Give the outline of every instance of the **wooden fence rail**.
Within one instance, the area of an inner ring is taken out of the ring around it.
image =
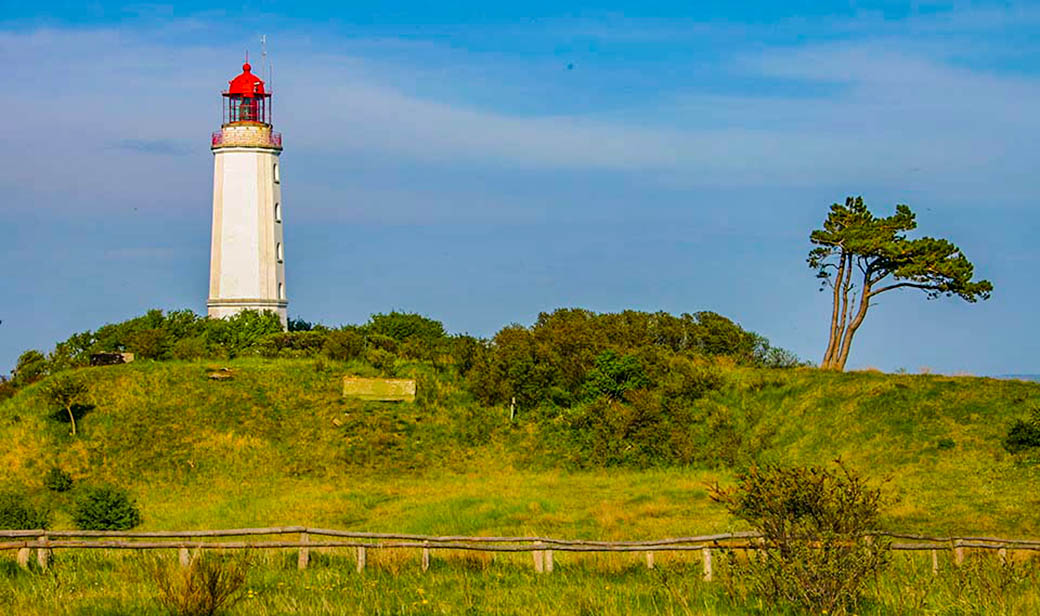
[[[637,541],[574,540],[535,536],[500,536],[496,537],[438,536],[396,533],[377,533],[291,526],[212,530],[162,531],[4,530],[0,530],[0,550],[17,550],[17,560],[23,567],[28,566],[30,550],[36,550],[38,565],[46,569],[53,549],[88,549],[135,550],[176,549],[182,566],[190,563],[190,550],[295,549],[299,551],[298,568],[308,567],[311,549],[344,548],[355,550],[358,572],[365,570],[368,550],[421,549],[422,571],[429,569],[432,550],[452,550],[506,553],[531,552],[536,573],[548,573],[554,569],[553,552],[592,553],[645,552],[647,568],[654,568],[654,552],[680,552],[701,551],[705,580],[712,580],[712,550],[757,550],[769,547],[761,534],[751,531]],[[965,549],[996,550],[1002,560],[1007,558],[1008,550],[1040,552],[1040,540],[972,536],[948,537],[881,531],[868,535],[912,542],[891,542],[890,549],[902,551],[931,551],[933,573],[938,570],[939,551],[952,550],[955,565],[963,562]],[[297,539],[271,539],[251,541],[229,541],[225,539],[239,537],[269,537],[281,535],[297,535]]]

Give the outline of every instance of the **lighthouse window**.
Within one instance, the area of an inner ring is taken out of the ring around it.
[[[285,293],[284,284],[279,282],[278,287],[278,295],[279,299],[283,299],[284,300],[286,298]]]
[[[277,243],[276,248],[277,258],[280,263],[284,260],[284,255],[283,246],[281,243]]]
[[[274,216],[275,222],[282,222],[280,203],[275,203],[274,208]]]
[[[279,165],[276,162],[273,167],[273,174],[274,182],[276,183],[280,183]]]

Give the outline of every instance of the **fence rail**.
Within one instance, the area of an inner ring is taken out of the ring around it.
[[[135,550],[178,549],[182,565],[190,561],[190,550],[279,549],[299,549],[299,568],[307,568],[311,548],[350,548],[356,551],[358,572],[364,570],[367,550],[418,549],[422,551],[422,569],[428,569],[432,550],[452,550],[506,553],[528,552],[533,554],[535,570],[540,573],[553,571],[553,551],[579,553],[618,553],[645,552],[647,568],[654,568],[654,553],[701,551],[704,564],[704,578],[712,579],[712,550],[759,550],[769,547],[762,534],[750,531],[636,541],[576,540],[537,536],[436,536],[415,534],[362,532],[294,526],[211,530],[165,531],[7,530],[0,530],[0,550],[17,550],[19,565],[28,566],[30,550],[36,550],[38,564],[46,569],[53,549],[90,549]],[[937,536],[881,531],[867,535],[905,541],[890,543],[891,550],[908,551],[932,551],[933,572],[938,570],[938,552],[951,550],[955,565],[963,562],[965,549],[997,551],[1001,559],[1006,559],[1009,551],[1040,552],[1040,540],[973,536]],[[297,539],[270,539],[255,541],[213,540],[240,537],[268,537],[297,534]]]

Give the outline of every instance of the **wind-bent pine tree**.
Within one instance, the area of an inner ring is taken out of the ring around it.
[[[927,237],[907,239],[905,233],[916,228],[915,215],[907,205],[897,204],[895,214],[889,217],[875,217],[864,204],[861,197],[848,197],[843,205],[834,203],[822,228],[811,232],[810,240],[816,247],[809,252],[808,263],[821,281],[821,291],[828,287],[832,288],[833,300],[828,344],[820,368],[840,371],[844,369],[855,333],[862,324],[873,299],[881,293],[903,288],[920,289],[931,299],[943,296],[957,296],[969,302],[990,298],[993,286],[988,280],[972,281],[974,267],[957,246],[946,240]]]

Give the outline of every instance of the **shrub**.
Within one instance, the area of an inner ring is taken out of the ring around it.
[[[342,329],[328,332],[321,351],[331,360],[348,361],[359,358],[364,352],[366,343],[363,334],[355,330],[349,329]]]
[[[23,386],[38,380],[47,374],[49,369],[47,359],[41,352],[34,350],[28,350],[21,354],[18,359],[13,375],[14,384],[18,386]]]
[[[168,563],[156,558],[152,570],[153,578],[158,588],[159,603],[175,616],[210,616],[231,607],[243,598],[241,592],[246,580],[248,564],[244,559],[220,559],[211,555],[204,556],[197,550],[185,568],[176,563]]]
[[[71,489],[73,484],[73,479],[69,473],[58,467],[52,466],[48,471],[44,478],[43,483],[46,488],[55,492],[65,492]]]
[[[274,312],[268,311],[245,310],[225,319],[216,319],[208,321],[207,332],[208,340],[219,347],[230,357],[235,357],[253,349],[264,336],[282,332],[283,328],[279,318]]]
[[[939,450],[949,450],[955,448],[956,443],[953,439],[949,438],[942,438],[937,441],[936,445]]]
[[[67,374],[59,374],[51,379],[44,387],[43,392],[46,398],[50,403],[61,407],[71,426],[71,433],[74,437],[77,433],[76,418],[76,411],[84,409],[83,399],[88,391],[86,383]]]
[[[431,343],[445,337],[445,331],[442,323],[418,314],[392,311],[388,314],[373,314],[367,327],[370,332],[389,337],[399,342],[416,339],[426,343]]]
[[[888,542],[867,536],[868,532],[876,529],[880,511],[881,491],[867,486],[862,479],[839,462],[837,472],[819,467],[801,467],[787,468],[771,465],[751,469],[737,477],[737,487],[722,489],[716,484],[710,491],[711,499],[723,505],[734,516],[747,522],[763,534],[763,544],[758,556],[743,562],[733,559],[730,588],[738,594],[749,592],[775,605],[796,605],[817,613],[844,613],[858,603],[869,580],[880,572],[889,560]]]
[[[366,355],[366,359],[370,364],[381,372],[384,376],[391,377],[396,376],[396,356],[391,352],[378,348],[368,350]]]
[[[620,355],[610,349],[601,353],[596,357],[594,368],[589,371],[583,388],[586,397],[604,396],[611,400],[620,401],[628,391],[646,388],[651,383],[637,357],[629,355]]]
[[[15,395],[16,387],[12,381],[0,375],[0,402]]]
[[[172,345],[171,350],[171,354],[174,359],[183,360],[192,360],[207,357],[210,353],[207,343],[204,337],[200,336],[195,336],[181,339]]]
[[[1040,448],[1040,407],[1033,410],[1028,420],[1018,419],[1011,425],[1003,442],[1004,448],[1012,454],[1018,454],[1036,448]]]
[[[125,490],[110,486],[99,486],[84,489],[75,500],[73,518],[77,528],[81,530],[128,530],[140,525],[142,518],[136,504]]]
[[[324,345],[326,333],[322,331],[311,331],[280,332],[264,336],[257,344],[257,351],[261,356],[269,358],[281,357],[290,358],[297,358],[312,357],[318,354]]]
[[[135,358],[142,359],[150,359],[155,360],[164,359],[168,351],[168,343],[166,333],[163,329],[157,328],[147,328],[135,331],[128,336],[126,345],[129,351],[135,353]]]
[[[0,493],[0,529],[11,530],[44,529],[49,525],[50,512],[45,509],[34,506],[27,498],[19,494],[7,492],[8,493]]]

